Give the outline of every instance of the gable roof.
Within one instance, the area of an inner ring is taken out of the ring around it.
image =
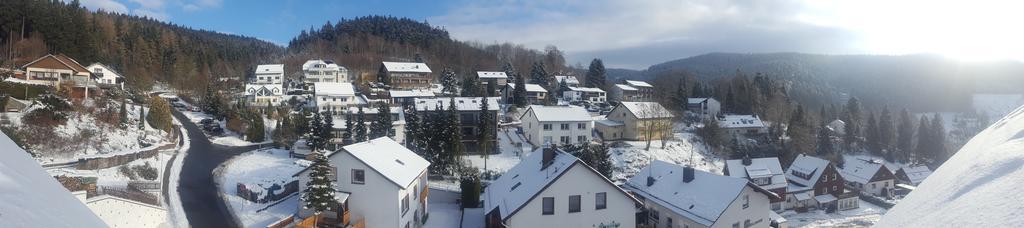
[[[456,110],[463,111],[479,111],[481,104],[481,97],[455,97],[453,98],[415,98],[415,106],[418,111],[434,111],[439,105],[443,110],[447,110],[454,98]],[[494,97],[487,97],[488,106],[488,110],[492,111],[496,111],[499,109],[498,100],[500,98]]]
[[[653,87],[652,85],[646,82],[642,81],[626,80],[626,84],[633,87]]]
[[[503,79],[507,79],[508,77],[506,73],[505,72],[495,71],[478,71],[477,74],[479,78],[488,78]]]
[[[284,64],[267,64],[263,65],[258,65],[255,71],[256,74],[265,73],[283,74],[284,72]]]
[[[713,225],[725,211],[740,195],[745,187],[751,186],[754,190],[775,198],[775,195],[750,184],[747,179],[718,175],[694,169],[694,178],[689,182],[683,182],[683,175],[685,167],[659,160],[655,160],[625,183],[625,187],[632,190],[639,195],[671,210],[675,213],[681,215],[701,224],[707,226]],[[649,177],[654,181],[652,185],[647,185]]]
[[[849,159],[840,170],[845,180],[863,184],[867,184],[878,172],[882,170],[883,165],[881,162],[858,159]]]
[[[303,71],[309,71],[307,70],[313,69],[316,64],[322,64],[326,66],[324,67],[319,69],[325,69],[329,71],[336,71],[342,68],[344,68],[338,65],[332,61],[328,60],[316,59],[312,59],[314,60],[309,60],[305,62],[302,66]]]
[[[568,87],[568,89],[574,91],[589,92],[600,93],[604,93],[605,91],[599,88],[583,87]]]
[[[927,166],[921,165],[911,166],[904,167],[900,169],[905,173],[910,182],[915,185],[919,184],[929,176],[932,172]]]
[[[726,160],[726,168],[728,171],[730,176],[742,178],[754,178],[767,176],[771,176],[771,184],[762,187],[769,189],[783,188],[787,186],[786,176],[777,157],[768,157],[764,158],[751,158],[751,165],[743,165],[743,159]]]
[[[525,88],[527,92],[540,92],[545,93],[548,91],[541,86],[537,84],[531,84],[527,83],[529,84],[525,84]],[[507,83],[506,86],[510,88],[514,89],[514,88],[516,84],[514,83]]]
[[[565,81],[566,84],[580,84],[579,80],[574,76],[554,76],[556,82],[560,83],[564,81]]]
[[[381,137],[364,142],[352,144],[343,147],[342,152],[350,154],[398,186],[403,189],[414,181],[421,174],[425,172],[430,163],[405,147],[391,139],[387,137]]]
[[[437,96],[432,92],[427,90],[396,90],[392,89],[394,90],[389,90],[389,94],[391,98],[398,98],[419,97],[433,97]]]
[[[615,84],[614,86],[620,89],[620,90],[631,91],[637,91],[638,89],[634,87],[628,85],[622,84]]]
[[[389,72],[402,72],[425,73],[430,73],[432,72],[428,66],[424,63],[408,62],[382,62],[385,69]]]
[[[757,116],[753,115],[725,115],[718,120],[719,124],[722,128],[747,128],[756,127],[761,128],[765,127],[764,123]]]
[[[87,67],[87,70],[92,68],[99,67],[103,67],[107,72],[111,73],[116,77],[120,78],[124,78],[124,76],[119,73],[113,68],[107,65],[98,62],[92,64]]]
[[[502,220],[508,219],[549,186],[558,180],[569,170],[577,165],[588,168],[591,174],[598,176],[611,186],[636,202],[640,202],[620,188],[572,155],[558,149],[554,149],[555,156],[550,164],[543,168],[543,148],[539,148],[525,157],[516,165],[507,171],[499,178],[488,185],[482,197],[484,201],[483,209],[486,214],[498,209]]]
[[[246,84],[246,89],[243,94],[247,96],[252,95],[263,94],[278,95],[282,95],[283,93],[282,85],[278,84]]]
[[[830,162],[826,160],[815,157],[800,154],[792,163],[786,173],[786,177],[790,183],[794,183],[799,185],[803,188],[797,190],[801,190],[804,188],[811,188],[820,178],[822,173],[828,166]],[[793,173],[796,172],[806,174],[810,177],[808,178],[801,177]]]
[[[36,64],[39,64],[38,68],[47,68],[64,67],[77,73],[90,73],[90,71],[76,61],[67,56],[63,54],[59,54],[55,55],[51,54],[46,55],[24,65],[22,68],[27,68]]]
[[[539,122],[560,121],[592,121],[593,119],[584,107],[568,105],[570,106],[552,106],[530,105],[520,118],[524,117],[529,113],[533,112]]]
[[[315,95],[332,96],[354,96],[355,94],[353,85],[350,83],[326,82],[317,82],[319,83],[314,83]]]
[[[688,98],[687,101],[688,104],[697,104],[702,103],[708,100],[714,100],[714,98],[707,97],[705,98]]]
[[[618,107],[622,107],[635,116],[640,119],[668,118],[673,118],[674,116],[670,111],[665,108],[660,104],[656,102],[621,102]]]

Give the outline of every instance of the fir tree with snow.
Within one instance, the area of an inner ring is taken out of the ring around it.
[[[377,102],[377,118],[372,124],[371,122],[369,137],[372,139],[381,137],[390,136],[389,133],[393,126],[393,122],[391,118],[390,107],[387,103],[383,102]]]
[[[606,85],[606,70],[602,60],[595,58],[590,64],[586,76],[586,83],[587,87],[600,88],[604,89]]]
[[[308,171],[309,181],[306,189],[303,190],[302,199],[304,209],[312,210],[314,214],[318,216],[323,212],[333,210],[330,205],[334,205],[335,193],[335,184],[330,177],[332,169],[326,156],[321,150],[313,152],[314,159]]]
[[[327,139],[321,137],[321,132],[323,131],[323,127],[322,116],[318,113],[313,113],[309,121],[308,128],[308,132],[305,133],[307,146],[309,147],[311,151],[316,151],[324,149],[327,143],[326,141]]]
[[[422,156],[423,156],[421,148],[418,145],[420,137],[420,133],[422,129],[420,118],[420,116],[415,107],[410,107],[403,108],[403,112],[405,113],[406,124],[405,129],[405,146],[414,152]]]
[[[489,109],[489,103],[487,97],[481,97],[480,113],[477,130],[481,131],[477,134],[479,138],[478,138],[477,142],[480,148],[481,156],[484,160],[484,170],[487,171],[487,163],[490,154],[493,149],[492,146],[492,140],[496,137],[493,133],[493,129],[496,127],[495,117]]]
[[[354,125],[353,121],[353,117],[350,112],[347,111],[345,114],[345,130],[342,137],[343,137],[343,143],[347,145],[351,143],[353,139],[353,129]]]
[[[460,96],[465,97],[473,97],[482,95],[480,86],[480,82],[477,77],[465,77],[463,81],[461,87],[462,85]]]
[[[354,138],[353,140],[355,143],[367,141],[367,128],[365,122],[365,113],[361,105],[358,109],[356,116],[356,120],[355,125],[353,130],[354,132]]]
[[[896,161],[903,163],[906,163],[910,161],[910,153],[912,152],[913,148],[914,127],[913,122],[907,109],[903,109],[900,114],[899,134],[897,135],[896,150],[895,148],[896,153],[894,156]]]
[[[440,80],[443,87],[442,89],[442,93],[448,96],[455,96],[458,92],[458,81],[456,73],[450,68],[444,68],[444,70],[442,71]]]
[[[449,174],[460,164],[459,160],[463,154],[464,150],[462,142],[462,134],[460,124],[460,117],[459,112],[456,107],[457,105],[454,98],[451,98],[448,108],[446,111],[446,116],[445,127],[447,130],[444,134],[447,146],[448,146],[444,152],[446,153],[445,159],[447,160],[448,166],[446,167]]]
[[[540,61],[536,61],[533,65],[531,71],[531,84],[537,84],[543,87],[550,89],[549,76],[545,68],[544,64]],[[550,90],[553,91],[555,90]]]
[[[128,116],[127,105],[126,100],[122,96],[121,101],[119,113],[119,118],[120,126],[122,129],[126,127],[127,127],[128,121]]]
[[[526,84],[524,77],[518,74],[515,77],[515,84],[513,90],[512,100],[516,107],[520,108],[527,107],[528,101],[526,97],[527,93],[525,88]]]
[[[329,144],[331,139],[334,138],[333,132],[334,126],[333,121],[333,117],[330,112],[324,112],[322,116],[322,122],[319,134],[320,138],[324,139],[325,144],[323,149],[326,149],[327,144]]]

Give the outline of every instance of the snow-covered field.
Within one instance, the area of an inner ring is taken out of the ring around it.
[[[788,220],[790,227],[869,227],[879,220],[886,210],[862,200],[859,200],[859,208],[828,214],[821,210],[817,210],[804,213],[796,213],[792,211],[786,211],[780,214]]]
[[[623,141],[624,147],[612,147],[610,150],[611,158],[615,168],[613,175],[613,181],[620,182],[626,180],[634,175],[649,164],[653,160],[660,160],[681,165],[690,165],[697,169],[717,174],[722,174],[725,165],[724,160],[716,155],[710,153],[701,141],[699,137],[691,133],[675,133],[673,139],[669,140],[664,148],[661,147],[661,140],[652,140],[650,150],[645,150],[646,145],[646,141]]]
[[[899,204],[892,208],[878,223],[878,227],[1019,227],[1024,221],[1024,207],[1020,203],[1020,199],[1024,199],[1024,192],[1020,191],[1024,178],[1024,108],[1018,108],[976,136],[924,181]]]
[[[294,214],[298,208],[298,195],[293,195],[282,200],[278,203],[274,202],[264,204],[251,202],[236,195],[236,187],[237,183],[258,184],[263,184],[267,185],[276,183],[281,184],[290,182],[295,179],[291,176],[304,168],[295,162],[299,159],[290,158],[287,150],[273,149],[261,149],[237,156],[215,171],[216,179],[222,195],[233,214],[237,217],[244,227],[263,227]]]
[[[531,146],[528,142],[524,142],[520,136],[516,134],[514,130],[507,128],[503,128],[498,131],[498,143],[501,153],[497,154],[489,155],[486,161],[487,170],[500,172],[504,172],[519,163],[521,156],[526,156],[524,152],[528,154]],[[473,166],[484,172],[484,165],[485,159],[480,155],[464,155],[462,160]],[[517,141],[520,145],[524,145],[523,148],[516,147]]]

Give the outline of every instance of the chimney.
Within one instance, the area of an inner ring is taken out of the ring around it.
[[[655,182],[656,181],[655,178],[651,177],[652,176],[648,176],[646,180],[647,180],[647,182],[646,186],[648,187],[652,186]]]
[[[742,164],[745,166],[748,166],[752,164],[752,160],[749,156],[745,156],[742,160]]]
[[[694,178],[694,168],[689,166],[685,166],[683,172],[683,180],[686,184],[687,183],[691,182]]]
[[[543,148],[542,151],[542,165],[541,170],[545,169],[550,165],[552,164],[555,157],[555,151],[556,149],[549,145],[549,146]]]

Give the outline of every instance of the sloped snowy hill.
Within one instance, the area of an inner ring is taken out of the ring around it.
[[[930,176],[903,200],[888,212],[877,225],[877,227],[1020,227],[1024,222],[1024,191],[1020,191],[1024,186],[1024,107],[1020,107],[973,138],[954,156]]]
[[[0,132],[0,227],[106,227],[106,225],[79,200],[53,178],[48,175],[37,162],[33,160],[6,135]]]

